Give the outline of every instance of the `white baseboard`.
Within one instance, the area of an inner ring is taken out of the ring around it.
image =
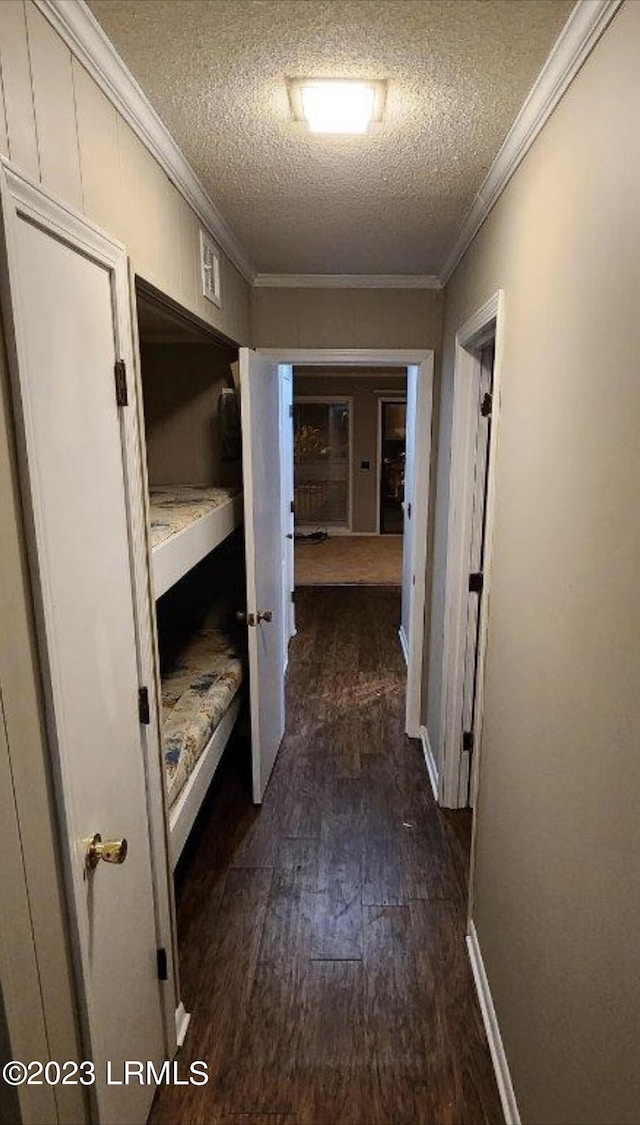
[[[437,803],[439,803],[439,777],[437,767],[430,743],[428,732],[426,726],[422,725],[420,729],[420,738],[422,743],[426,766],[434,797]]]
[[[399,631],[399,637],[405,661],[408,667],[409,659],[409,654],[408,643],[404,628],[401,624]]]
[[[474,923],[470,921],[467,937],[467,946],[486,1033],[489,1045],[506,1125],[522,1125],[494,1005]]]
[[[175,1012],[176,1039],[178,1049],[182,1047],[184,1043],[191,1018],[191,1014],[185,1010],[182,1000]]]

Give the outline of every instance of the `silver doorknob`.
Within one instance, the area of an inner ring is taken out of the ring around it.
[[[246,612],[242,611],[236,611],[236,614],[235,614],[237,622],[242,623],[246,622],[247,618]]]

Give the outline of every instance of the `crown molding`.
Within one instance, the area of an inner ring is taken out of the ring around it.
[[[256,274],[253,280],[253,285],[258,288],[329,288],[333,289],[360,288],[405,289],[441,289],[441,281],[437,275],[386,275],[382,274],[370,275],[326,274]]]
[[[228,225],[213,203],[173,137],[92,13],[84,0],[34,0],[35,4],[133,130],[192,208],[220,247],[246,280],[251,282],[255,272]]]
[[[623,0],[578,0],[500,149],[465,218],[459,233],[440,274],[441,283],[445,285],[539,133],[620,6]]]
[[[35,4],[85,68],[166,173],[243,277],[258,288],[335,288],[442,289],[446,283],[560,99],[624,0],[582,0],[578,1],[500,149],[471,206],[439,276],[435,275],[257,274],[221,214],[214,205],[175,140],[88,7],[85,0],[34,0]]]

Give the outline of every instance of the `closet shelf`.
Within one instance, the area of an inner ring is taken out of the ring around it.
[[[162,595],[218,545],[242,522],[243,507],[242,492],[239,487],[189,486],[175,485],[150,488],[150,503],[153,586],[156,599]]]

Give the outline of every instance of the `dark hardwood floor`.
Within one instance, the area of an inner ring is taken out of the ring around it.
[[[433,801],[419,744],[403,736],[404,670],[397,634],[400,595],[394,589],[370,588],[308,588],[299,592],[297,636],[291,646],[287,732],[261,811],[251,807],[243,774],[241,744],[231,747],[200,817],[178,876],[177,899],[183,998],[193,1020],[179,1059],[181,1077],[193,1059],[207,1062],[209,1084],[162,1088],[150,1121],[178,1125],[475,1125],[502,1122],[503,1118],[465,947],[466,878],[470,829],[469,813],[442,813]]]

